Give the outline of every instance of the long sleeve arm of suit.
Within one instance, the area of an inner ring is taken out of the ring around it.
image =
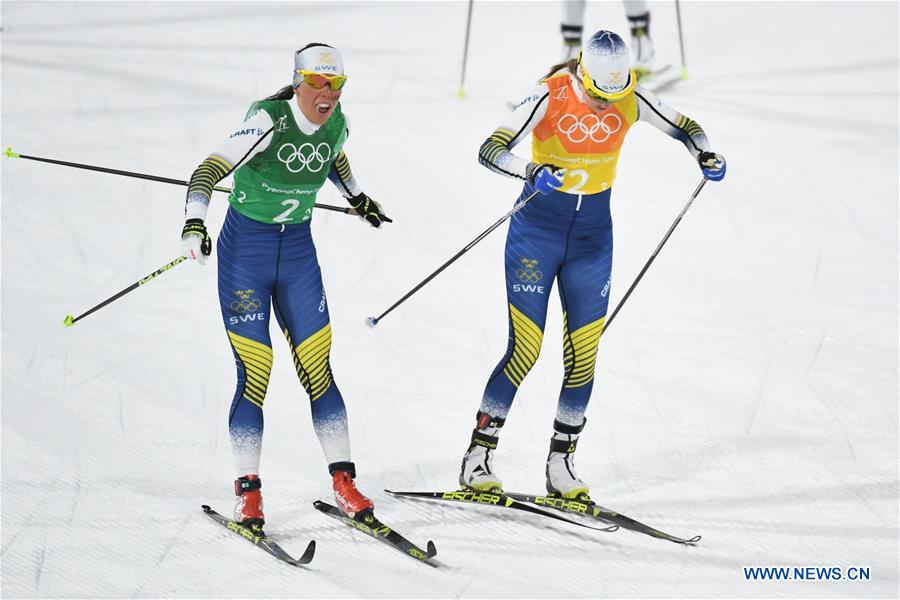
[[[260,110],[247,119],[224,140],[204,159],[191,176],[188,187],[185,206],[185,219],[196,218],[205,220],[212,192],[215,185],[237,168],[268,147],[272,137],[273,123],[267,112]]]
[[[508,177],[525,180],[529,179],[538,165],[513,154],[512,150],[523,138],[529,134],[545,115],[547,109],[549,92],[546,84],[539,84],[531,94],[518,104],[515,108],[483,143],[479,149],[478,162],[490,170]]]
[[[361,189],[357,183],[352,173],[349,161],[343,149],[342,148],[332,163],[328,174],[328,178],[345,198],[349,199],[361,193]],[[349,125],[346,131],[346,136],[349,137]]]
[[[702,151],[711,151],[707,136],[699,124],[686,116],[666,105],[654,94],[639,86],[635,92],[638,102],[639,120],[650,124],[668,135],[684,144],[695,160]]]

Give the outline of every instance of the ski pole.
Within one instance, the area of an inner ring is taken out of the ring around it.
[[[688,201],[642,269],[621,300],[613,311],[610,317],[606,321],[600,335],[601,336],[606,332],[615,317],[621,309],[658,254],[686,213],[708,180],[704,178],[695,190]]]
[[[4,153],[8,158],[19,158],[94,171],[117,175],[183,186],[189,186],[188,182],[171,178],[103,167],[22,154],[17,153],[8,147]],[[342,207],[316,203],[313,205],[317,208],[350,214],[355,216],[356,212],[350,207]],[[230,193],[231,188],[216,186],[212,190],[221,192]]]
[[[165,265],[152,273],[132,284],[126,288],[80,315],[74,318],[72,315],[67,315],[64,320],[64,324],[67,328],[73,326],[76,322],[109,304],[139,287],[144,285],[163,273],[188,259],[182,256]]]
[[[540,193],[535,191],[515,205],[512,209],[437,269],[381,314],[377,317],[367,317],[366,324],[374,328],[382,319],[434,278],[483,239],[504,222],[520,210]]]
[[[687,80],[688,76],[686,66],[681,19],[680,8],[680,4],[679,0],[675,0],[676,15],[677,19],[679,41],[682,67],[681,80]]]
[[[462,64],[462,68],[460,86],[458,93],[459,98],[463,98],[465,94],[464,89],[464,85],[468,50],[473,8],[474,0],[469,0],[468,7],[468,11],[466,31],[464,46],[464,52]]]

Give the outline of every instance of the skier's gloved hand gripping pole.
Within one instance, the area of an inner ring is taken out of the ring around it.
[[[84,164],[16,153],[8,147],[3,154],[10,158],[19,158],[94,171],[170,184],[188,187],[189,182],[181,180],[153,175]],[[339,212],[350,215],[357,215],[354,208],[315,203],[315,208]],[[231,193],[231,188],[216,186],[211,189],[221,192]]]
[[[497,221],[407,293],[377,317],[371,317],[366,318],[366,324],[374,328],[382,319],[415,293],[492,232],[524,207],[533,199],[539,195],[547,193],[561,186],[564,170],[549,164],[545,164],[535,169],[530,182],[536,189]]]

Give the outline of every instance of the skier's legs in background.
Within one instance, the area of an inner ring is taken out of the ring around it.
[[[577,58],[582,44],[582,39],[584,24],[584,17],[586,4],[586,0],[564,0],[562,3],[563,15],[560,28],[563,39],[563,55],[560,62],[564,62],[573,58]]]
[[[631,47],[634,69],[639,79],[651,72],[653,68],[654,48],[649,32],[650,14],[645,0],[623,0],[626,16],[629,22],[631,33]],[[577,58],[582,45],[586,0],[563,0],[562,5],[562,19],[560,28],[563,40],[563,53],[560,63],[573,58]]]
[[[631,49],[633,61],[633,67],[639,79],[650,73],[653,68],[654,48],[649,32],[650,14],[646,4],[646,0],[624,0],[625,10],[631,31]]]

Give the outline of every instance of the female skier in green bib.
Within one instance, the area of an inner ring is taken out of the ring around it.
[[[261,528],[264,522],[259,467],[263,429],[263,405],[272,364],[272,350],[269,332],[270,306],[290,346],[296,371],[311,401],[313,423],[327,461],[338,506],[350,516],[372,509],[372,502],[354,487],[355,467],[351,461],[346,409],[330,367],[331,328],[321,274],[309,228],[317,192],[329,178],[360,216],[375,227],[388,220],[378,205],[358,188],[343,149],[349,130],[338,99],[347,80],[338,49],[316,42],[296,52],[292,85],[252,105],[243,123],[202,162],[191,177],[187,195],[181,254],[202,264],[211,251],[211,242],[204,224],[212,189],[222,179],[232,172],[234,182],[226,218],[218,239],[218,290],[225,327],[237,365],[237,387],[229,414],[229,431],[237,469],[235,519],[248,526]]]

